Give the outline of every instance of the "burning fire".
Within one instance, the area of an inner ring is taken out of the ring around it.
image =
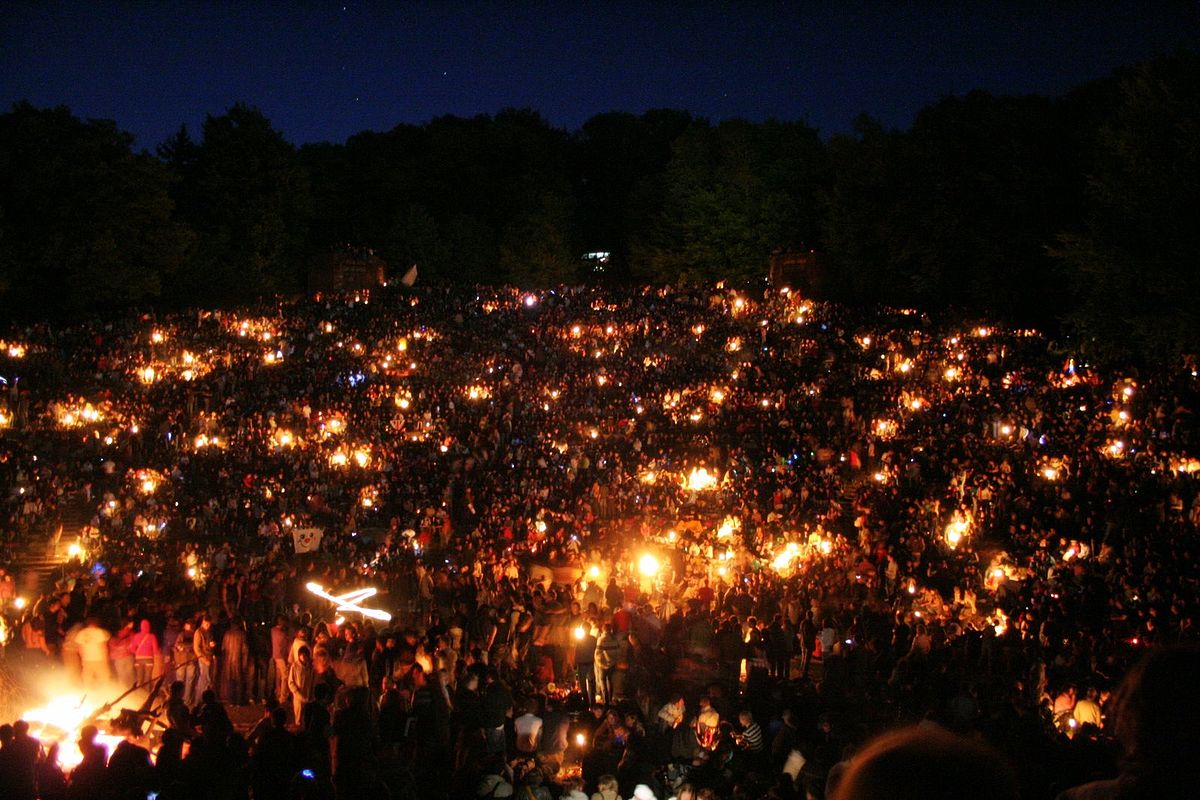
[[[716,475],[712,474],[704,467],[696,467],[691,470],[684,482],[684,488],[693,491],[703,491],[715,489],[717,485],[717,479]]]
[[[957,547],[964,537],[968,536],[971,530],[971,518],[969,512],[956,511],[945,529],[945,536],[947,544],[953,549]]]
[[[94,715],[95,707],[86,703],[86,696],[70,693],[54,696],[45,705],[27,710],[21,716],[30,726],[30,735],[40,740],[45,747],[56,742],[60,744],[58,760],[61,767],[68,772],[82,761],[82,754],[77,745],[80,730]],[[110,755],[124,737],[101,732],[96,738],[96,742],[104,746]]]

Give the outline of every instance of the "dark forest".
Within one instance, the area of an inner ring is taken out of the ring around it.
[[[828,265],[828,298],[856,305],[913,306],[933,312],[986,316],[1073,337],[1096,357],[1156,361],[1200,351],[1198,252],[1200,248],[1200,57],[1185,54],[1126,69],[1057,98],[995,96],[980,92],[945,99],[920,111],[909,130],[888,130],[867,116],[856,121],[854,135],[825,138],[803,122],[711,122],[677,110],[597,114],[576,131],[555,129],[533,110],[504,110],[492,116],[450,117],[353,136],[346,143],[294,146],[256,109],[238,104],[144,153],[114,121],[77,119],[67,108],[40,109],[22,102],[0,117],[0,311],[10,318],[56,318],[134,308],[237,304],[275,293],[300,293],[311,256],[343,244],[373,248],[396,273],[418,264],[422,282],[510,283],[535,286],[599,279],[583,269],[580,254],[599,249],[614,254],[603,281],[661,283],[760,280],[772,250],[817,250]]]

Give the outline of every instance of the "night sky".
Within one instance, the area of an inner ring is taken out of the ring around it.
[[[1200,9],[1196,3],[1009,2],[883,3],[833,2],[718,3],[574,2],[542,3],[261,3],[136,3],[66,2],[8,3],[0,13],[0,105],[26,99],[39,106],[68,105],[78,116],[114,119],[145,148],[159,143],[183,122],[196,131],[205,113],[219,114],[238,100],[260,108],[292,142],[339,141],[363,129],[386,130],[400,122],[421,123],[441,114],[474,115],[516,106],[537,109],[554,125],[576,130],[590,115],[611,110],[638,112],[655,107],[682,108],[715,121],[729,117],[805,119],[825,134],[848,130],[856,114],[868,112],[893,127],[908,127],[916,111],[942,96],[978,88],[1001,94],[1057,94],[1085,81],[1106,76],[1117,66],[1200,44]]]

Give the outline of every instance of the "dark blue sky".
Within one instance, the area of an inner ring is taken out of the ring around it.
[[[547,3],[421,2],[364,3],[244,2],[104,3],[72,2],[8,3],[0,12],[0,105],[26,98],[38,106],[66,104],[79,116],[109,118],[136,135],[138,147],[152,147],[185,121],[195,131],[206,113],[219,113],[238,100],[260,107],[292,142],[339,141],[363,129],[385,130],[400,122],[422,123],[437,115],[491,113],[511,106],[537,109],[553,124],[573,130],[593,114],[613,110],[640,112],[653,107],[683,108],[716,121],[727,117],[805,119],[826,134],[848,130],[855,115],[865,111],[896,127],[907,127],[918,109],[942,96],[978,88],[1005,94],[1056,94],[1109,73],[1117,66],[1200,44],[1198,3],[1007,2],[883,3],[845,2],[569,2]]]

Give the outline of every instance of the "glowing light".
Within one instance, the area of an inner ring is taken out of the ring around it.
[[[369,448],[361,447],[354,451],[353,458],[356,464],[360,468],[366,468],[371,462],[371,452]]]
[[[915,595],[917,592],[917,588],[915,582],[910,580],[907,585],[906,590],[909,595]]]
[[[69,559],[80,559],[83,555],[83,550],[81,546],[78,542],[75,542],[70,544],[67,550],[67,555]]]
[[[363,601],[377,594],[377,588],[365,588],[338,595],[334,595],[326,591],[319,583],[309,582],[305,586],[311,593],[334,604],[338,612],[351,611],[373,619],[386,622],[391,620],[391,614],[385,611],[365,607],[361,605]]]
[[[702,467],[697,467],[692,469],[686,478],[684,484],[684,488],[693,491],[705,491],[715,489],[717,485],[717,478],[715,474],[710,474],[706,468]]]
[[[644,576],[648,578],[652,578],[657,575],[660,569],[660,564],[658,559],[653,555],[649,553],[645,553],[639,558],[638,565],[639,572]]]
[[[575,737],[575,741],[577,746],[581,747],[585,746],[586,742],[586,737],[584,733],[577,733]]]
[[[721,404],[725,398],[725,393],[720,388],[714,387],[710,393],[710,400],[715,404]]]
[[[573,630],[573,636],[576,641],[580,641],[584,639],[586,635],[586,631],[583,625],[577,625]]]
[[[588,576],[594,579],[599,577],[601,573],[600,567],[594,564],[589,567],[588,574],[590,575]]]
[[[139,377],[142,382],[146,384],[151,384],[155,382],[157,378],[157,374],[155,370],[151,365],[139,370]]]
[[[739,337],[731,337],[727,342],[725,346],[725,351],[732,353],[740,351],[742,348],[742,339]]]
[[[775,557],[772,561],[772,567],[777,571],[784,572],[790,569],[793,563],[800,555],[800,549],[798,544],[794,542],[789,542]]]
[[[911,360],[907,359],[903,359],[896,364],[896,371],[902,374],[907,374],[912,370],[913,364]]]
[[[22,610],[26,608],[28,604],[28,600],[22,596],[17,596],[14,601],[14,607],[18,610]]]
[[[152,343],[158,344],[164,342],[166,338],[165,334],[159,330],[154,330],[151,335],[151,339]]]
[[[277,446],[283,448],[289,448],[295,445],[296,439],[294,435],[291,431],[284,429],[280,429],[275,432],[274,439]]]
[[[740,522],[733,517],[726,517],[720,525],[717,531],[717,536],[720,538],[731,536],[734,532],[740,528]]]
[[[537,305],[538,299],[535,295],[529,294],[524,297],[523,302],[527,308],[531,308]]]
[[[971,521],[969,513],[959,511],[955,511],[950,521],[945,528],[945,536],[947,544],[952,548],[956,548],[967,535],[969,535],[971,528]]]
[[[943,374],[945,380],[949,382],[957,381],[961,376],[961,370],[957,367],[951,366],[946,368]]]
[[[67,694],[52,698],[43,706],[26,710],[19,717],[30,724],[30,735],[40,740],[44,747],[58,742],[58,764],[65,770],[70,770],[82,762],[82,754],[76,744],[80,729],[95,716],[95,707],[86,704],[86,696]],[[96,743],[103,745],[110,754],[125,739],[121,736],[101,732],[96,738]]]
[[[157,488],[157,481],[152,477],[146,477],[141,480],[140,488],[143,493],[148,495],[154,493]]]
[[[1051,466],[1043,467],[1042,476],[1049,481],[1055,481],[1058,479],[1059,473],[1057,469]]]
[[[899,425],[895,420],[887,419],[877,419],[874,424],[874,431],[876,436],[883,440],[888,440],[893,438],[899,433]]]

